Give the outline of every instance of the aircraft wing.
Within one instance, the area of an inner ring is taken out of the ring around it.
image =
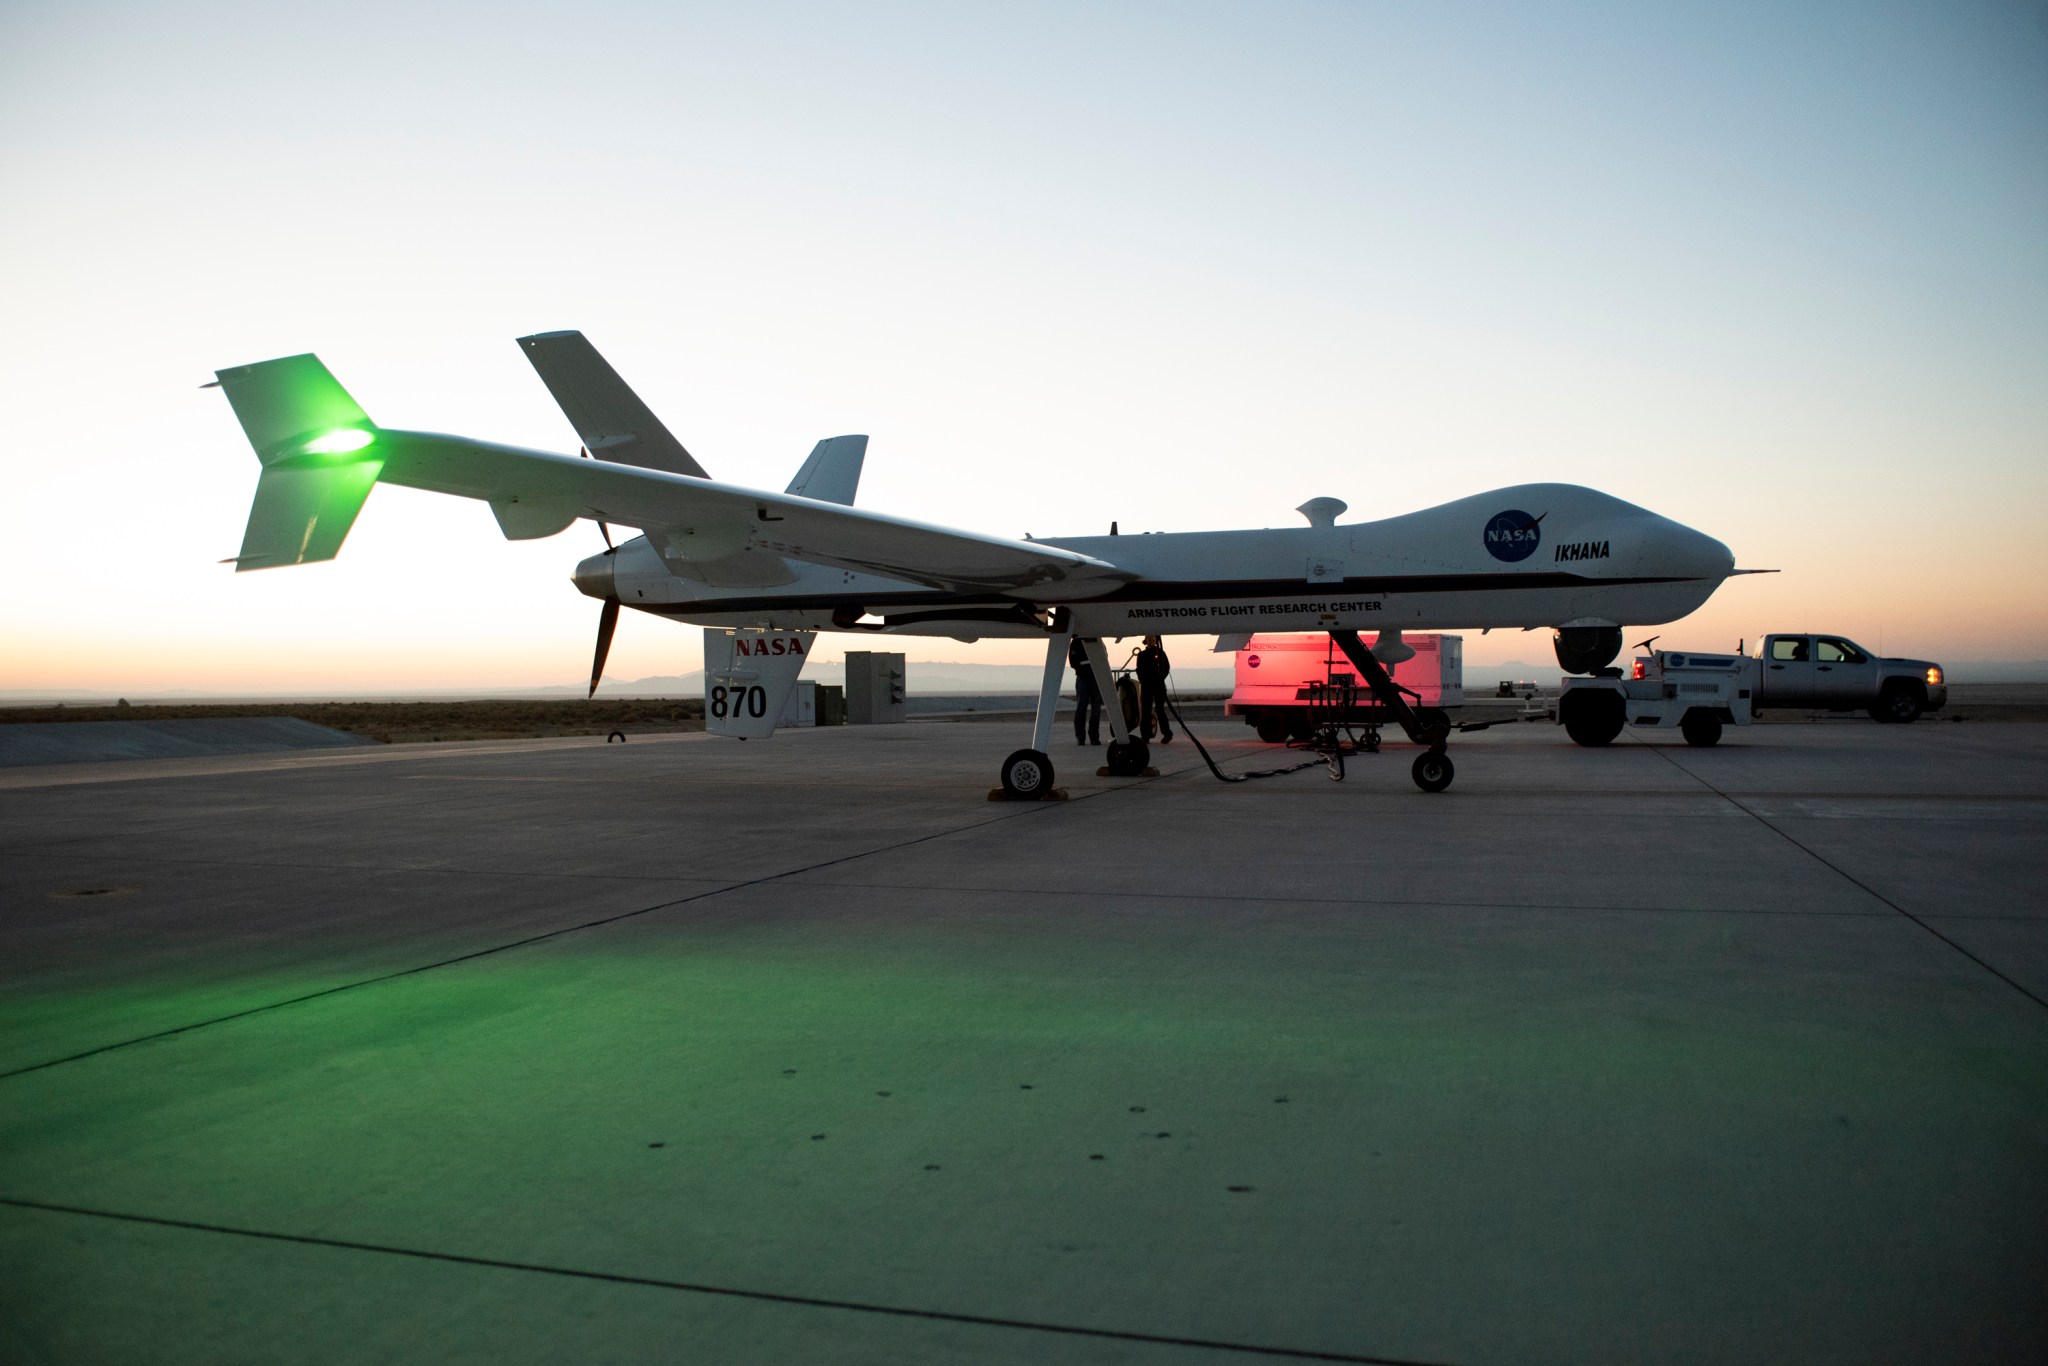
[[[380,481],[490,501],[504,522],[508,509],[527,509],[550,535],[581,516],[636,528],[667,541],[684,559],[718,560],[746,549],[764,550],[792,558],[951,589],[1018,589],[1053,583],[1100,582],[1099,593],[1138,576],[1099,559],[1035,542],[1024,542],[932,525],[798,496],[437,434],[381,429],[363,454],[384,458]]]
[[[757,490],[618,462],[573,457],[448,435],[376,427],[316,359],[308,354],[216,372],[264,468],[264,481],[332,482],[333,489],[296,490],[294,499],[258,500],[252,519],[239,570],[333,558],[373,480],[487,501],[510,539],[555,535],[579,517],[636,527],[681,561],[717,562],[750,549],[952,590],[1002,592],[1035,589],[1043,599],[1090,598],[1138,576],[1108,562],[1054,546],[941,527],[797,495]],[[257,525],[270,506],[318,511],[304,526]]]
[[[592,455],[600,459],[705,478],[709,475],[579,331],[564,331],[521,337],[518,343]]]

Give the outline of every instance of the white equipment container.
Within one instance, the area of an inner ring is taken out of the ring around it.
[[[1355,704],[1344,709],[1338,719],[1373,724],[1390,719],[1365,690],[1350,661],[1327,633],[1256,634],[1235,653],[1235,688],[1225,708],[1226,715],[1240,715],[1269,742],[1306,733],[1319,690],[1358,686]],[[1415,650],[1412,657],[1386,666],[1395,683],[1416,693],[1411,705],[1445,709],[1463,705],[1462,636],[1418,633],[1401,637],[1403,644]]]

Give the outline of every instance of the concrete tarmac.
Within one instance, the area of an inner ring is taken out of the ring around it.
[[[291,716],[77,722],[0,725],[0,768],[28,765],[46,765],[363,746],[376,742]]]
[[[1655,736],[1584,751],[1546,724],[1459,737],[1451,791],[1418,793],[1403,743],[1348,766],[1225,786],[1177,739],[1146,782],[1094,777],[1100,751],[1054,746],[1066,803],[994,804],[985,793],[1023,726],[933,724],[796,732],[745,745],[706,737],[509,742],[13,769],[0,785],[0,1358],[10,1362],[1217,1362],[1286,1359],[1421,1363],[2042,1361],[2048,1340],[2048,726],[1848,723],[1739,729],[1711,751]],[[1284,761],[1233,723],[1197,723],[1229,770]]]

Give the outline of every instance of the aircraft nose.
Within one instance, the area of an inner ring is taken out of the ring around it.
[[[1735,565],[1735,557],[1727,545],[1715,538],[1696,532],[1702,544],[1701,554],[1710,559],[1712,567],[1712,577],[1724,578],[1733,572]]]
[[[609,599],[617,597],[614,580],[615,554],[608,551],[591,556],[580,562],[572,576],[572,581],[581,593],[594,598]]]
[[[1734,556],[1725,543],[1698,531],[1674,524],[1679,534],[1672,538],[1671,551],[1675,570],[1685,577],[1705,579],[1724,579],[1734,570]]]

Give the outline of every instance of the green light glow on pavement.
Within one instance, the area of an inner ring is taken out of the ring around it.
[[[335,455],[351,453],[369,446],[375,439],[371,432],[351,428],[327,432],[309,441],[303,448],[306,453],[321,455]]]

